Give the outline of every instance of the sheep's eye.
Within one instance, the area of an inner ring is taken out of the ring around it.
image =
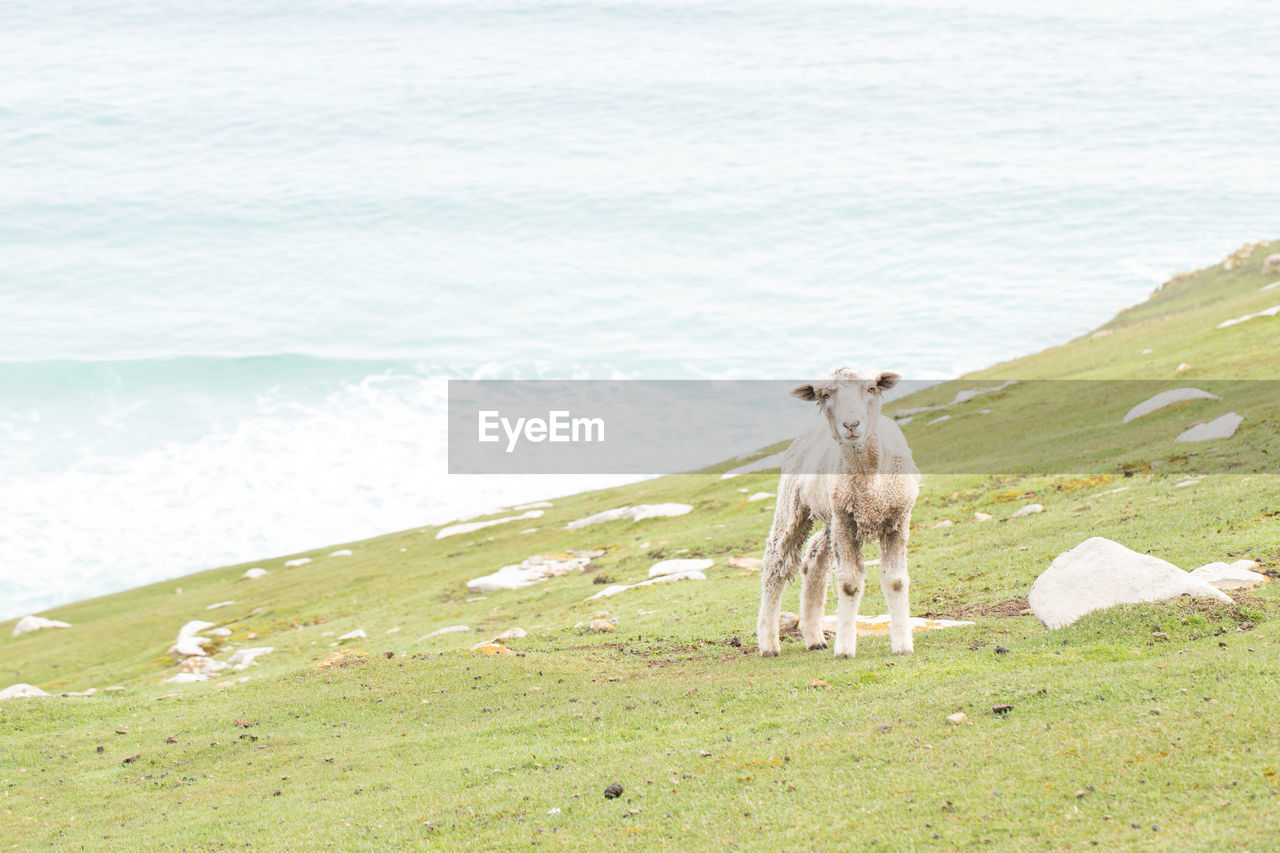
[[[873,394],[878,392],[878,386],[874,385],[868,385],[867,388],[867,393]]]
[[[817,391],[817,395],[820,401],[827,401],[830,397],[830,392],[825,390]]]

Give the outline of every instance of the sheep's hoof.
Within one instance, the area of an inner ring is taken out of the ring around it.
[[[828,648],[828,644],[825,641],[820,643],[809,645],[808,644],[807,649],[811,651],[820,650],[825,650]]]
[[[779,655],[779,651],[771,651],[761,650],[759,653],[761,657],[775,657]]]

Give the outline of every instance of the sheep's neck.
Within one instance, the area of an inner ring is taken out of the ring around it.
[[[871,435],[859,450],[847,445],[842,446],[842,456],[847,467],[856,475],[870,475],[879,472],[880,450],[878,436]]]

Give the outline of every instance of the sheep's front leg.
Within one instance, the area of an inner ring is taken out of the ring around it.
[[[809,547],[802,570],[803,577],[802,584],[800,620],[801,632],[807,649],[812,650],[824,649],[828,647],[823,629],[823,619],[830,572],[830,555],[829,532],[825,529],[814,538]]]
[[[800,512],[794,500],[784,503],[780,500],[775,515],[774,523],[764,554],[761,576],[762,590],[757,625],[757,639],[760,656],[777,656],[780,652],[779,620],[782,594],[788,581],[795,575],[801,559],[805,539],[813,523],[807,511]]]
[[[890,639],[891,651],[895,654],[908,654],[913,652],[913,636],[910,624],[909,585],[906,556],[907,537],[902,530],[897,530],[882,537],[881,587],[888,606],[890,621]]]
[[[836,562],[836,575],[839,594],[834,654],[836,658],[853,658],[856,653],[857,636],[856,631],[856,617],[864,590],[865,574],[860,545],[855,538],[855,528],[851,519],[833,523],[833,544]]]

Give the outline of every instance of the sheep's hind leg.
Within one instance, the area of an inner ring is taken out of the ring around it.
[[[856,629],[856,618],[865,586],[865,569],[863,565],[860,544],[855,540],[850,522],[840,528],[835,529],[833,537],[836,562],[836,573],[839,595],[834,653],[836,658],[853,658],[856,653],[857,638]]]
[[[913,636],[910,623],[909,584],[906,557],[906,538],[900,530],[884,536],[881,540],[882,555],[881,574],[881,587],[888,606],[890,621],[890,642],[892,654],[909,654],[913,652]]]
[[[829,531],[825,528],[812,539],[802,569],[802,583],[800,625],[803,638],[807,649],[812,650],[824,649],[828,647],[823,629],[823,621],[830,571],[830,550]]]

